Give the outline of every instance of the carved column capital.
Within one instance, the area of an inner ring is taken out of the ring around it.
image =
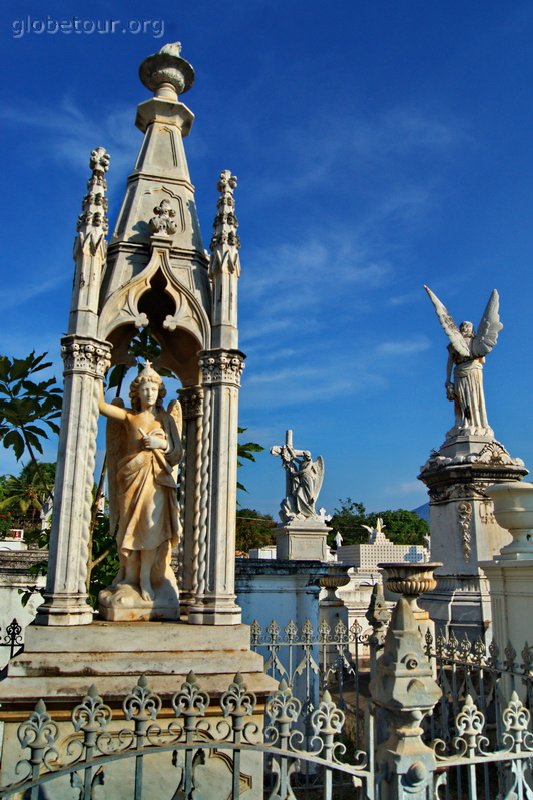
[[[202,389],[198,385],[193,387],[184,388],[179,390],[179,400],[182,410],[184,420],[189,420],[197,418],[201,416],[203,412],[203,400],[204,394]]]
[[[203,384],[231,384],[240,388],[240,379],[244,366],[244,354],[237,350],[233,350],[215,349],[202,351],[199,360],[199,364],[201,371]]]
[[[85,373],[97,378],[103,378],[111,362],[111,352],[112,346],[107,342],[74,334],[63,337],[61,341],[61,351],[64,362],[64,373]]]

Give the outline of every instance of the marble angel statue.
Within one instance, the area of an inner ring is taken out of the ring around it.
[[[270,453],[281,456],[286,473],[286,497],[281,505],[280,514],[282,521],[287,522],[295,518],[318,518],[315,505],[322,486],[324,475],[324,463],[321,455],[313,462],[310,451],[294,449],[292,442],[292,431],[287,431],[286,445],[273,447]]]
[[[432,291],[426,286],[424,287],[434,306],[440,322],[450,341],[448,348],[449,354],[447,364],[445,388],[448,400],[454,403],[455,415],[455,425],[447,434],[448,438],[462,434],[493,436],[493,432],[488,423],[483,386],[483,366],[486,356],[496,345],[499,332],[503,327],[499,317],[499,296],[496,290],[492,292],[476,332],[471,322],[465,321],[458,327],[445,307]]]
[[[178,586],[170,563],[172,548],[178,543],[179,531],[175,469],[182,456],[180,433],[182,410],[176,401],[170,404],[168,412],[163,409],[162,401],[166,391],[160,375],[147,363],[132,382],[130,388],[131,409],[126,409],[120,399],[110,404],[105,402],[102,394],[99,406],[100,412],[108,418],[107,435],[109,500],[111,529],[115,530],[120,569],[112,585],[100,593],[100,610],[107,619],[116,618],[109,609],[151,606],[156,612],[151,618],[176,618],[179,614]]]

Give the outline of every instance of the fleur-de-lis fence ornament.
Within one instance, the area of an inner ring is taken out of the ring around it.
[[[204,717],[207,708],[209,704],[209,695],[199,687],[195,674],[191,670],[180,689],[173,697],[171,703],[177,717],[182,717],[184,721],[184,728],[186,735],[187,741],[192,741],[192,735],[196,727],[198,719]]]
[[[300,716],[302,705],[299,699],[293,696],[292,690],[284,679],[280,683],[276,694],[267,701],[266,710],[270,723],[265,729],[265,739],[270,745],[275,746],[287,754],[272,756],[271,770],[275,777],[275,784],[268,800],[291,800],[294,796],[290,784],[291,776],[299,771],[299,763],[293,752],[293,734],[301,741],[301,733],[294,728]]]
[[[473,663],[479,666],[485,663],[486,656],[487,650],[485,644],[479,635],[474,643],[473,649],[473,653],[472,657]]]
[[[312,742],[320,744],[319,753],[328,760],[332,760],[335,748],[334,743],[334,737],[341,732],[345,720],[345,716],[342,710],[338,708],[332,699],[330,693],[326,688],[318,708],[311,714],[311,723],[314,735]]]
[[[298,636],[298,628],[294,620],[290,620],[286,626],[284,630],[286,636],[286,640],[288,644],[293,644],[297,640]]]
[[[523,704],[516,691],[513,691],[509,702],[502,714],[502,721],[504,729],[502,736],[503,743],[511,748],[513,752],[518,752],[522,749],[532,750],[533,746],[533,737],[529,731],[529,725],[531,716],[529,711]]]
[[[125,699],[123,703],[123,708],[126,720],[133,720],[137,746],[142,746],[147,730],[149,723],[156,720],[162,704],[160,697],[156,694],[152,692],[145,675],[141,675],[136,685],[132,691]]]
[[[257,620],[254,619],[250,627],[250,640],[251,648],[254,649],[258,646],[261,641],[262,629]]]
[[[484,746],[488,744],[488,740],[483,734],[485,723],[485,718],[483,714],[476,706],[471,695],[467,695],[464,703],[459,713],[456,718],[456,727],[457,735],[453,741],[455,748],[461,753],[465,755],[469,758],[473,758],[478,754],[485,754]]]
[[[504,669],[509,671],[513,671],[516,665],[515,664],[517,653],[514,647],[513,647],[509,641],[504,651],[504,657],[505,655],[504,664]]]
[[[252,715],[257,702],[255,694],[251,691],[248,691],[241,674],[237,673],[234,678],[227,691],[223,693],[220,700],[220,704],[224,717],[230,716],[232,721],[232,729],[234,736],[234,741],[240,741],[241,736],[245,728],[245,718]]]
[[[319,643],[323,645],[330,643],[331,639],[331,628],[325,620],[321,620],[318,630],[319,636]]]
[[[48,766],[50,761],[58,756],[55,746],[58,736],[58,727],[47,712],[46,706],[43,700],[39,699],[28,719],[20,725],[17,731],[17,735],[22,748],[29,747],[31,754],[29,759],[23,759],[17,764],[16,771],[19,772],[19,766],[28,765],[33,780],[37,779],[42,765]]]
[[[107,727],[108,722],[112,719],[112,713],[110,707],[104,703],[102,698],[98,693],[94,683],[89,689],[88,694],[83,698],[82,703],[76,706],[73,710],[71,716],[72,723],[75,731],[83,733],[83,744],[86,749],[86,758],[92,757],[92,750],[96,744],[97,736],[104,731]]]
[[[258,732],[258,726],[250,722],[245,724],[245,718],[252,715],[256,704],[256,697],[253,692],[248,691],[241,674],[237,673],[227,691],[222,694],[220,704],[224,717],[230,716],[232,721],[231,730],[233,743],[238,744],[242,741],[252,744],[251,734]],[[241,754],[240,749],[234,749],[233,754],[232,779],[232,797],[239,797],[239,787]]]
[[[173,697],[171,703],[177,717],[182,717],[186,743],[192,746],[186,747],[181,779],[175,797],[187,799],[191,797],[194,786],[194,766],[204,762],[205,758],[202,750],[196,750],[192,747],[199,720],[204,718],[209,702],[209,695],[199,687],[195,674],[190,671],[180,689]],[[174,755],[174,765],[178,766],[177,751]]]

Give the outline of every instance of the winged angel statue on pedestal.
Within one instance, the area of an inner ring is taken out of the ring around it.
[[[450,341],[445,386],[448,400],[454,402],[455,416],[455,425],[447,434],[447,438],[462,435],[494,436],[488,422],[483,387],[483,366],[485,357],[496,345],[499,332],[503,327],[499,317],[499,296],[496,290],[492,292],[476,332],[471,321],[465,321],[458,327],[445,307],[428,286],[424,287],[434,306],[440,322]]]
[[[157,612],[150,617],[176,617],[179,608],[178,589],[171,565],[171,549],[178,543],[179,531],[175,470],[182,454],[180,435],[181,407],[174,401],[166,412],[162,405],[165,389],[160,375],[148,363],[132,382],[130,388],[131,409],[126,409],[120,398],[110,405],[101,398],[99,406],[101,413],[108,417],[107,435],[110,524],[116,535],[120,569],[111,586],[100,593],[101,610],[107,618],[114,618],[110,612],[104,613],[103,609],[120,609],[150,607]]]

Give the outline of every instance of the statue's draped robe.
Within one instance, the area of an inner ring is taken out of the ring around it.
[[[449,349],[454,359],[454,391],[456,398],[457,414],[456,425],[461,428],[466,427],[478,429],[480,433],[489,427],[486,410],[483,386],[483,358],[467,358],[460,356],[450,344]]]
[[[145,450],[142,446],[141,434],[139,433],[139,451],[127,454],[118,462],[117,479],[117,495],[119,515],[119,527],[117,535],[117,546],[119,551],[132,550],[154,550],[166,541],[170,541],[172,547],[178,543],[178,524],[177,487],[172,474],[172,466],[168,461],[163,450]],[[145,432],[160,438],[165,444],[165,449],[172,448],[172,433],[169,415],[159,411],[158,421],[152,429]],[[128,412],[124,425],[138,429],[136,415]]]

